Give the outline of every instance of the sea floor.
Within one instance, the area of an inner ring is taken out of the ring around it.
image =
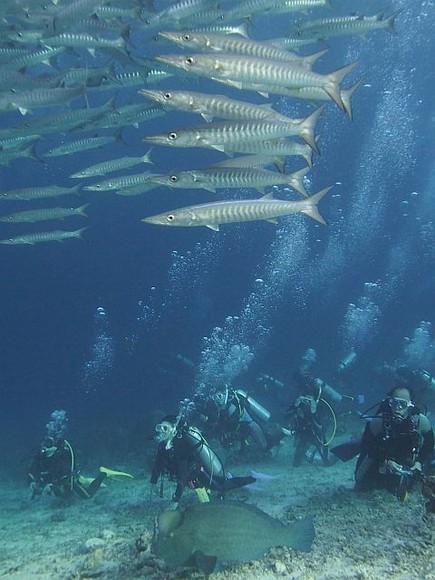
[[[306,464],[298,468],[291,468],[291,443],[285,442],[276,456],[254,461],[248,465],[229,465],[232,475],[244,475],[251,469],[275,476],[274,480],[260,481],[261,491],[235,491],[231,498],[254,504],[269,514],[286,522],[305,516],[314,517],[316,536],[311,553],[297,553],[287,548],[274,548],[262,559],[246,564],[235,564],[211,576],[217,580],[286,578],[291,579],[435,579],[435,515],[426,514],[425,503],[418,485],[404,503],[384,491],[354,493],[352,481],[354,462],[338,463],[330,467]],[[201,578],[199,573],[171,574],[160,560],[153,557],[150,550],[154,519],[157,513],[169,505],[168,499],[149,499],[150,488],[149,475],[138,464],[112,466],[135,474],[135,479],[128,481],[110,481],[90,500],[76,499],[68,503],[46,496],[32,500],[23,481],[3,480],[0,485],[0,576],[17,580],[43,579],[69,580],[86,578],[119,579],[149,578],[158,580],[178,577]],[[184,501],[197,501],[194,492],[186,491]],[[173,484],[166,482],[165,494],[169,499]]]

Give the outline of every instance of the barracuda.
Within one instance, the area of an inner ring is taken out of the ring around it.
[[[223,79],[236,88],[242,89],[246,83],[256,84],[265,86],[272,85],[290,88],[315,87],[321,87],[340,108],[344,109],[340,94],[340,82],[355,67],[356,63],[349,64],[331,73],[324,75],[308,70],[295,63],[263,59],[243,56],[215,54],[211,55],[168,55],[155,57],[157,60],[211,79]]]
[[[162,185],[173,188],[194,189],[204,189],[216,193],[217,189],[228,188],[254,188],[264,194],[264,187],[275,185],[286,185],[294,189],[302,195],[308,198],[308,195],[303,184],[303,179],[310,169],[307,167],[302,169],[289,175],[257,168],[212,167],[201,170],[192,170],[166,175],[155,175],[150,177],[151,180]]]
[[[237,223],[264,220],[276,223],[277,218],[299,213],[303,213],[322,224],[328,225],[318,210],[317,205],[322,198],[327,194],[331,187],[322,190],[306,199],[299,201],[289,201],[274,199],[271,193],[258,200],[225,201],[195,205],[174,210],[142,219],[143,222],[158,225],[189,227],[202,226],[218,231],[221,224]]]
[[[304,140],[313,150],[318,151],[314,134],[314,127],[324,108],[321,107],[297,125],[293,123],[287,123],[271,120],[249,121],[232,121],[213,123],[207,125],[173,131],[167,134],[154,135],[143,138],[144,141],[163,145],[178,147],[208,147],[227,152],[237,150],[237,144],[253,140],[262,141],[279,137],[298,136]]]
[[[244,153],[271,155],[284,157],[291,156],[302,156],[306,161],[311,169],[313,165],[312,156],[313,158],[313,150],[309,145],[288,140],[284,138],[261,141],[249,141],[238,144],[237,148],[237,152]]]
[[[0,244],[11,245],[33,245],[39,243],[56,241],[61,242],[66,239],[73,238],[77,238],[82,239],[82,233],[88,228],[81,228],[81,229],[73,231],[56,230],[52,231],[32,233],[30,234],[25,234],[14,237],[8,239],[0,240]]]
[[[315,61],[327,51],[323,51],[304,57],[294,53],[290,52],[266,42],[261,42],[239,37],[235,35],[224,35],[209,33],[204,33],[193,31],[171,32],[161,31],[159,35],[181,47],[185,47],[210,52],[227,52],[258,58],[298,63],[306,68],[310,68]]]
[[[42,221],[56,220],[74,216],[80,216],[87,217],[85,211],[89,204],[78,207],[63,207],[47,208],[17,212],[11,214],[0,216],[0,222],[17,223],[34,223]]]
[[[27,188],[5,191],[0,193],[0,200],[29,200],[49,198],[57,197],[65,195],[78,194],[79,188],[75,187],[70,188],[53,185],[54,186],[46,186]]]
[[[102,136],[100,137],[93,137],[67,142],[56,147],[51,148],[44,152],[43,157],[55,157],[82,152],[92,149],[101,147],[114,141],[114,137],[110,136],[106,137]]]
[[[319,40],[323,40],[331,37],[356,34],[363,35],[371,30],[380,29],[387,29],[394,34],[394,23],[395,19],[400,12],[400,9],[387,18],[384,18],[384,12],[371,16],[364,16],[360,15],[328,18],[314,20],[303,23],[293,29],[291,36],[298,38],[303,38]]]
[[[163,106],[179,110],[196,113],[200,114],[206,121],[211,121],[213,117],[218,117],[231,120],[254,120],[273,119],[282,122],[294,123],[298,126],[304,119],[292,119],[273,110],[271,104],[258,105],[243,101],[229,98],[223,95],[213,95],[190,91],[169,91],[141,89],[139,93],[147,98],[151,99]]]
[[[105,161],[83,169],[71,175],[70,178],[84,178],[102,175],[128,168],[144,163],[151,164],[153,163],[149,155],[151,151],[149,151],[140,157],[125,157],[117,159]]]
[[[114,191],[136,187],[144,187],[151,183],[150,179],[151,173],[149,172],[141,172],[143,173],[127,176],[113,177],[106,180],[88,185],[83,188],[86,191]],[[156,187],[155,183],[152,183],[152,188]]]

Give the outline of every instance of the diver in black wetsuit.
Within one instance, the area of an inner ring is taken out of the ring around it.
[[[114,471],[105,467],[100,467],[98,475],[94,478],[87,478],[81,475],[76,465],[74,451],[68,440],[63,438],[44,437],[39,450],[32,460],[28,476],[33,499],[44,492],[60,497],[67,498],[75,495],[86,500],[93,497],[107,477],[133,477],[127,473]]]
[[[155,427],[156,433],[155,438],[159,443],[153,467],[150,481],[153,486],[157,484],[159,477],[166,475],[178,484],[172,498],[173,502],[178,503],[186,486],[198,491],[199,501],[208,501],[206,490],[217,490],[222,496],[229,490],[247,485],[256,481],[253,476],[229,478],[225,472],[222,462],[208,444],[199,430],[184,422],[180,423],[175,415],[168,415]]]
[[[360,446],[360,452],[355,471],[356,490],[364,490],[376,488],[386,488],[403,500],[412,486],[416,478],[422,471],[422,467],[432,454],[434,447],[434,434],[429,419],[417,410],[413,402],[411,391],[405,387],[397,387],[388,393],[386,398],[381,404],[375,416],[367,422]]]

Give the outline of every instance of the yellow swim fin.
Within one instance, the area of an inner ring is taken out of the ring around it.
[[[205,503],[210,501],[210,499],[207,491],[206,488],[202,487],[200,488],[195,488],[198,498],[201,503]]]
[[[108,478],[115,479],[126,477],[129,478],[134,478],[134,476],[128,473],[119,471],[116,471],[103,466],[102,465],[99,469],[100,473],[105,473]]]

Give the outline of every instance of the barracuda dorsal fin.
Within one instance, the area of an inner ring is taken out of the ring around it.
[[[264,220],[265,221],[273,224],[276,225],[278,224],[278,219],[276,218],[272,218]]]
[[[267,193],[261,197],[262,200],[273,199],[275,199],[272,192],[269,192]],[[267,219],[266,221],[268,221]]]
[[[206,224],[206,227],[213,230],[214,231],[219,231],[220,227],[219,229],[219,224]]]
[[[209,114],[203,113],[201,113],[201,115],[207,123],[212,122],[213,120],[213,116]]]

